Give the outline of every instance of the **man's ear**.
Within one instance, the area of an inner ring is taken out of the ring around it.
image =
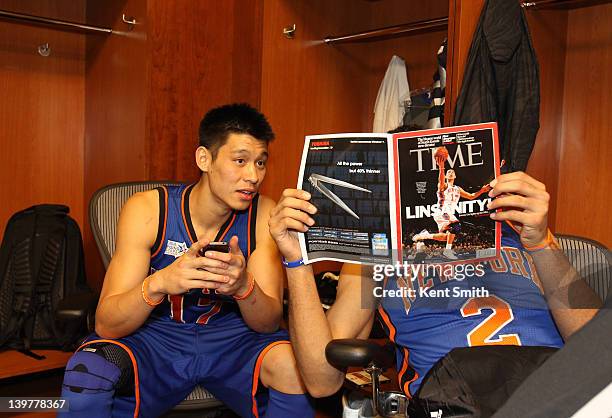
[[[197,167],[203,172],[208,172],[209,168],[212,161],[212,154],[206,147],[200,146],[196,150],[195,155]]]

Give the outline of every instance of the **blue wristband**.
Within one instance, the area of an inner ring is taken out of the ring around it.
[[[282,264],[287,268],[295,268],[304,265],[303,257],[295,261],[289,262],[283,257],[282,258]]]

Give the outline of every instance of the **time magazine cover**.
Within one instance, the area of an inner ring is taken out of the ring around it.
[[[297,187],[311,193],[311,201],[319,210],[313,217],[315,224],[305,233],[298,234],[304,263],[322,260],[330,260],[357,263],[440,263],[468,262],[496,257],[499,251],[501,236],[499,225],[488,216],[489,184],[499,173],[497,130],[495,122],[482,124],[391,134],[356,133],[307,136],[305,142]]]
[[[401,133],[393,136],[396,153],[396,194],[398,223],[401,227],[396,248],[401,248],[402,260],[414,263],[434,263],[485,259],[495,257],[500,246],[501,232],[499,225],[489,217],[488,202],[489,183],[499,174],[497,127],[495,123],[480,124],[432,130]]]

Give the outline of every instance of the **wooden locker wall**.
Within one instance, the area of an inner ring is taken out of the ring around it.
[[[284,188],[296,186],[297,176],[305,135],[314,134],[348,132],[367,132],[372,130],[373,110],[377,93],[392,55],[399,55],[406,60],[411,88],[430,86],[437,67],[436,53],[447,31],[433,32],[382,40],[326,45],[321,41],[328,35],[340,35],[427,19],[447,16],[449,3],[445,0],[426,3],[415,1],[398,1],[372,2],[345,0],[333,2],[318,1],[264,2],[264,27],[262,89],[262,109],[269,117],[279,139],[272,144],[268,175],[262,190],[276,200]],[[294,23],[298,26],[295,39],[289,40],[282,36],[281,29]]]
[[[238,101],[259,106],[260,94],[262,8],[260,0],[210,1],[186,0],[176,3],[159,0],[115,0],[108,2],[89,0],[88,5],[88,20],[93,23],[112,27],[120,32],[103,39],[88,36],[86,153],[85,202],[87,203],[95,190],[110,183],[126,181],[171,179],[193,181],[198,179],[199,173],[194,161],[194,154],[197,144],[199,122],[206,111],[215,106]],[[88,230],[85,243],[88,259],[88,273],[95,286],[101,286],[104,273],[95,245]],[[120,18],[123,13],[136,19],[137,25],[130,32]]]
[[[0,195],[0,234],[4,232],[7,221],[13,213],[35,204],[46,203],[59,203],[69,205],[72,215],[82,227],[85,215],[83,200],[84,143],[85,45],[84,35],[0,20],[0,90],[2,97],[0,104],[0,176],[1,180]],[[43,0],[35,2],[26,2],[15,0],[0,0],[0,9],[68,20],[83,21],[85,13],[84,1],[68,0]],[[38,45],[49,43],[50,53],[46,58],[38,53]]]
[[[105,2],[87,1],[87,21],[91,24],[112,28],[116,33],[107,36],[87,35],[87,51],[85,133],[85,173],[84,202],[86,209],[94,192],[101,187],[110,183],[147,179],[147,156],[145,152],[145,125],[148,77],[146,4],[146,0],[110,0]],[[104,274],[104,268],[88,222],[84,230],[84,242],[88,279],[93,286],[100,288]],[[132,29],[121,20],[124,13],[136,20],[138,24]]]
[[[612,181],[612,145],[610,139],[612,135],[612,71],[612,3],[568,11],[568,22],[563,105],[562,137],[558,183],[556,230],[560,232],[586,236],[604,243],[609,249],[612,245],[612,218],[609,214],[611,200],[609,192]]]
[[[199,171],[195,165],[195,150],[198,145],[198,125],[206,111],[217,106],[238,101],[259,105],[260,91],[261,21],[261,2],[257,0],[206,1],[194,0],[175,2],[163,0],[148,0],[148,45],[151,63],[146,138],[147,153],[149,162],[148,177],[152,179],[168,178],[190,180],[199,179]]]

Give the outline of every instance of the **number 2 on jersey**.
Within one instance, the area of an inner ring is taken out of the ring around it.
[[[520,337],[516,334],[500,334],[496,339],[495,337],[500,331],[514,319],[514,316],[510,305],[500,298],[494,295],[486,297],[469,298],[461,309],[461,314],[465,317],[469,317],[477,315],[481,315],[484,309],[489,309],[493,312],[467,334],[468,346],[497,345],[521,345]]]

